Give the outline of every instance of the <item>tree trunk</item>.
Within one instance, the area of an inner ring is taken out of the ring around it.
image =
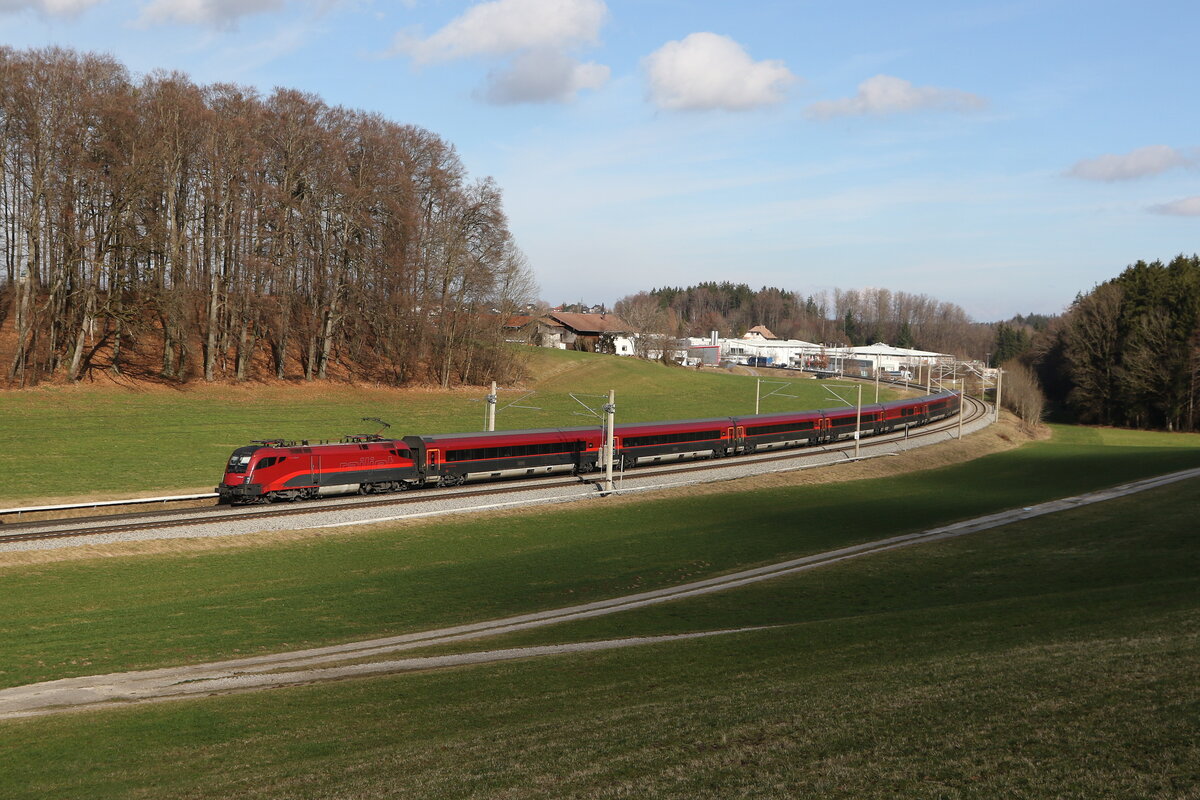
[[[93,286],[88,291],[83,317],[77,333],[72,356],[68,371],[68,377],[72,382],[79,381],[86,338],[91,329],[95,319],[96,294]]]
[[[256,345],[257,326],[244,319],[241,324],[240,328],[236,359],[236,381],[241,382],[247,378],[248,369],[252,361],[253,350]]]
[[[25,386],[25,373],[30,335],[31,322],[30,317],[33,290],[29,278],[28,271],[16,285],[16,293],[14,301],[15,309],[15,327],[17,335],[16,351],[9,372],[9,379],[20,377],[21,386]]]
[[[207,312],[207,333],[205,347],[204,380],[211,383],[215,378],[215,366],[218,349],[218,337],[222,307],[220,292],[219,277],[215,269],[211,273],[210,288],[210,294]]]
[[[328,365],[332,347],[334,329],[339,315],[339,299],[342,287],[338,286],[334,291],[330,303],[323,316],[318,367],[318,378],[322,380],[327,379]]]

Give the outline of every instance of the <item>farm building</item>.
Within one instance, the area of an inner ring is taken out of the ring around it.
[[[572,349],[593,352],[609,352],[618,355],[631,355],[635,353],[634,336],[629,325],[612,313],[573,313],[552,311],[538,317],[521,329],[526,334],[524,340],[539,346],[561,349]]]

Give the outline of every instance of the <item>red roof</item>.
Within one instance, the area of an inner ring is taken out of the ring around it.
[[[579,334],[624,333],[632,331],[630,326],[618,317],[612,314],[592,314],[553,312],[547,316]]]
[[[533,317],[526,315],[511,315],[504,324],[505,327],[514,328],[520,328],[526,326],[532,321]]]

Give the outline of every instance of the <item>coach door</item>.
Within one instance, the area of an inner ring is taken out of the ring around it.
[[[441,457],[440,449],[429,449],[427,452],[427,464],[428,472],[435,474],[440,473]]]

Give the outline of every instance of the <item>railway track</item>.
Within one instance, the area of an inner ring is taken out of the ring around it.
[[[317,503],[305,502],[238,508],[219,506],[204,509],[188,508],[173,510],[7,524],[0,535],[0,544],[85,537],[142,531],[281,518],[335,511],[401,507],[439,499],[472,500],[539,490],[589,485],[602,489],[602,479],[595,473],[587,477],[573,476],[508,481],[493,484],[403,492],[375,498],[352,497]],[[844,440],[835,444],[770,451],[729,458],[642,466],[629,473],[617,473],[622,480],[720,471],[735,466],[796,463],[835,453],[845,454],[848,461],[853,459],[854,441]],[[913,429],[865,438],[859,442],[863,457],[871,457],[871,451],[898,440],[920,440],[943,434],[959,426],[959,417],[955,416]],[[977,421],[991,412],[988,404],[966,396],[962,425]]]

